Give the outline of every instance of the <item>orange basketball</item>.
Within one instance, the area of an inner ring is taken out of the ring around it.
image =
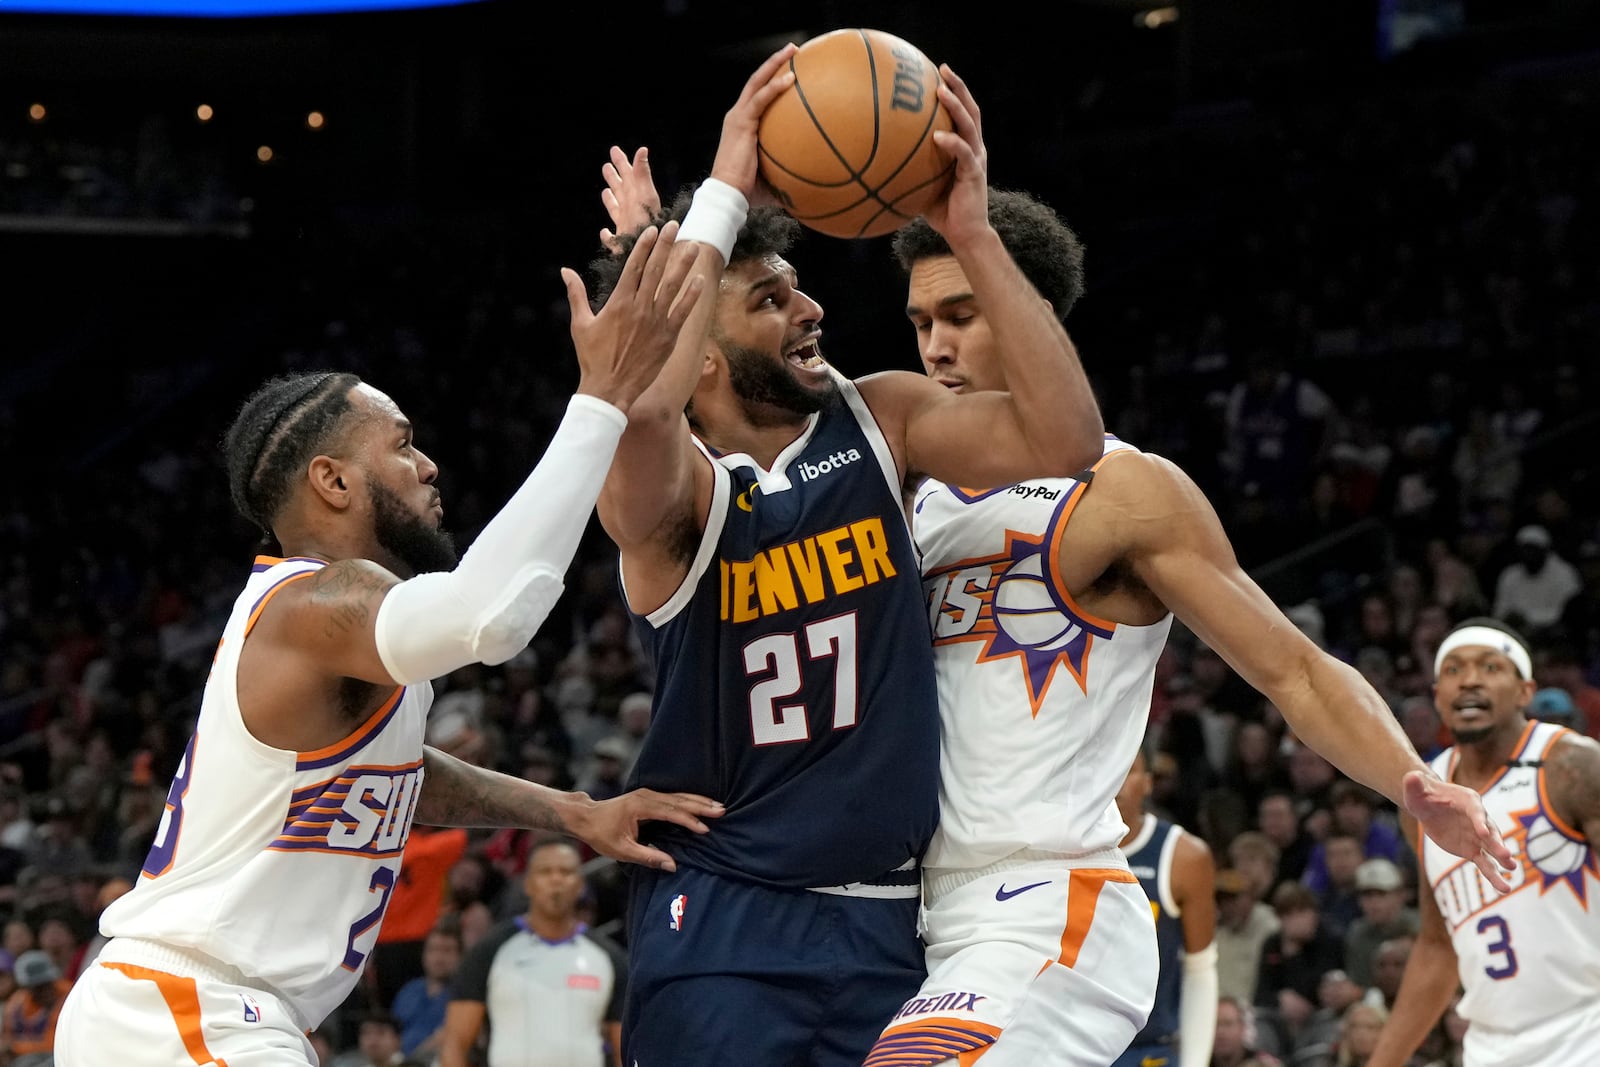
[[[936,67],[921,50],[899,37],[875,29],[839,29],[802,43],[789,62],[796,81],[764,111],[758,133],[761,175],[776,192],[789,213],[811,229],[836,237],[865,238],[891,233],[921,214],[947,189],[954,173],[954,162],[934,145],[933,131],[951,129],[951,120],[936,96],[940,78]]]

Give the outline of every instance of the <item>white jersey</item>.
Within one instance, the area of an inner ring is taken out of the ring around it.
[[[1115,848],[1127,831],[1113,801],[1137,753],[1147,724],[1156,664],[1167,640],[1172,616],[1143,627],[1097,619],[1076,604],[1057,571],[1057,550],[1067,523],[1092,482],[1088,472],[1075,478],[1033,480],[997,489],[972,490],[928,480],[916,492],[913,522],[934,638],[941,724],[940,822],[923,863],[930,868],[981,868],[1021,850],[1074,855]],[[1108,436],[1099,466],[1131,446]]]
[[[1469,1044],[1483,1030],[1496,1032],[1497,1047],[1504,1047],[1504,1037],[1533,1032],[1542,1020],[1570,1021],[1600,1003],[1600,916],[1588,908],[1588,893],[1596,892],[1600,871],[1593,845],[1552,810],[1545,786],[1543,765],[1555,742],[1570,731],[1556,724],[1530,721],[1504,771],[1482,791],[1486,811],[1519,863],[1506,876],[1512,891],[1498,895],[1472,863],[1448,853],[1427,837],[1422,843],[1422,870],[1452,939],[1464,994],[1457,1010],[1469,1023]],[[1453,747],[1434,759],[1432,768],[1448,781],[1456,767]],[[1590,1031],[1587,1062],[1600,1062],[1600,1032]],[[1495,1060],[1499,1062],[1549,1062],[1538,1058]]]
[[[398,871],[421,786],[424,727],[433,692],[429,684],[401,688],[346,738],[317,751],[297,752],[268,747],[244,726],[235,686],[240,651],[266,600],[289,582],[308,577],[326,564],[318,560],[261,558],[232,610],[207,681],[195,729],[167,797],[165,812],[137,885],[103,912],[100,929],[107,937],[139,939],[211,957],[265,984],[292,1006],[303,1029],[314,1028],[352,991],[376,938]]]

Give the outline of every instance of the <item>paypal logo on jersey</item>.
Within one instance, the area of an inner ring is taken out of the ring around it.
[[[669,929],[676,931],[682,931],[687,902],[687,894],[679,894],[672,899],[669,905]]]

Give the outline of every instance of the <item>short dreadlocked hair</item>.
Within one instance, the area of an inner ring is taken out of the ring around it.
[[[232,499],[239,513],[271,536],[274,522],[310,459],[325,449],[346,415],[353,410],[348,393],[362,381],[355,373],[317,372],[277,376],[264,383],[243,403],[223,441]]]
[[[1049,205],[1022,191],[991,188],[988,195],[988,217],[1006,248],[1023,273],[1043,297],[1049,301],[1058,320],[1063,321],[1084,290],[1083,246],[1078,236]],[[920,216],[894,234],[892,249],[902,270],[908,274],[921,259],[952,254],[947,241]]]
[[[759,206],[751,209],[744,225],[737,235],[728,266],[773,254],[785,255],[801,235],[800,223],[780,209],[772,206]],[[592,305],[595,310],[603,307],[619,280],[624,264],[643,228],[631,233],[618,235],[619,251],[596,258],[589,264],[595,282]],[[663,225],[669,221],[682,222],[690,206],[695,186],[681,189],[671,205],[652,219],[650,225]]]

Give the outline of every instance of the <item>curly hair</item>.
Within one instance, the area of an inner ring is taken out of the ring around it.
[[[222,440],[232,499],[239,513],[271,537],[273,522],[288,499],[296,480],[311,458],[324,450],[353,406],[348,393],[362,381],[356,374],[341,372],[316,372],[277,376],[263,383],[245,400]]]
[[[785,255],[801,236],[801,226],[795,219],[776,207],[760,206],[751,209],[744,225],[738,233],[728,266],[769,255]],[[591,304],[597,312],[613,292],[625,262],[643,228],[631,233],[618,235],[619,251],[607,253],[591,261],[590,268],[594,281]],[[672,204],[651,220],[651,224],[661,225],[668,221],[682,221],[689,209],[696,184],[679,191]]]
[[[1023,273],[1045,299],[1049,301],[1058,319],[1063,321],[1084,291],[1083,246],[1078,236],[1050,206],[1022,190],[989,189],[988,217],[1006,248]],[[908,274],[921,259],[952,254],[947,241],[920,216],[896,232],[891,245],[901,269]]]

